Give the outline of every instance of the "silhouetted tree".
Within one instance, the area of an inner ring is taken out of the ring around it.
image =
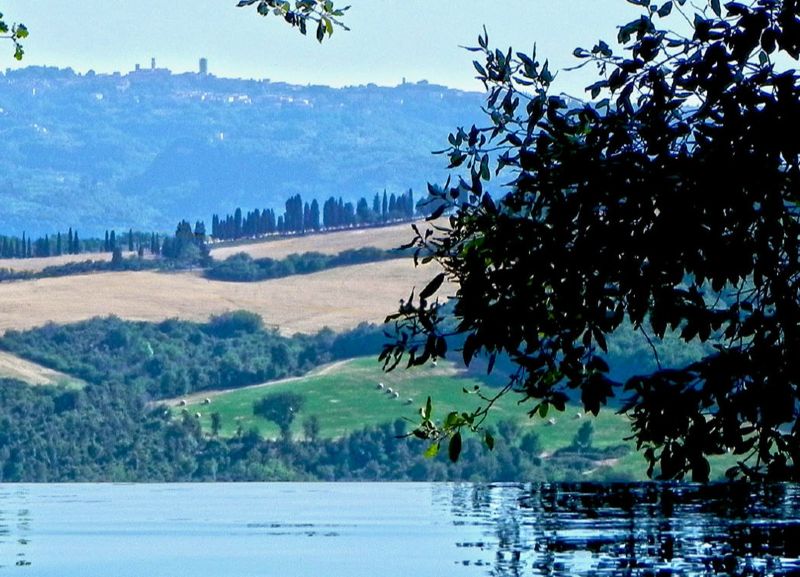
[[[448,228],[415,238],[421,257],[430,255],[445,269],[394,316],[401,335],[382,355],[391,367],[406,353],[412,366],[446,354],[451,332],[461,336],[463,360],[470,363],[476,354],[508,356],[520,368],[503,393],[516,390],[532,401],[531,414],[545,415],[550,408],[563,409],[570,394],[579,394],[585,409],[595,414],[617,393],[626,393],[622,409],[632,420],[634,438],[650,464],[648,473],[670,478],[708,479],[708,456],[732,451],[741,461],[730,475],[800,480],[800,354],[800,210],[800,145],[793,129],[800,118],[800,82],[788,62],[800,58],[800,4],[792,1],[711,2],[701,10],[683,2],[630,0],[641,7],[642,16],[618,29],[619,52],[603,41],[574,55],[599,69],[599,79],[588,88],[592,102],[581,103],[548,93],[554,74],[532,54],[494,51],[484,33],[479,39],[479,77],[489,88],[487,126],[455,131],[450,137],[449,164],[467,173],[444,188],[431,186],[431,196],[442,204],[431,217],[452,209]],[[669,338],[710,344],[697,361],[672,367],[656,356],[657,369],[617,383],[608,376],[607,340],[628,325],[649,343]],[[425,414],[417,435],[460,442],[460,430],[478,427],[489,403],[483,408],[438,424]],[[688,35],[659,27],[673,10],[688,23]],[[445,278],[457,285],[450,309],[436,296]],[[491,180],[505,173],[507,192],[490,194]]]

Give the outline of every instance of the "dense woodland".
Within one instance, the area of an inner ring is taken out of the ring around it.
[[[174,319],[156,323],[124,321],[116,317],[98,318],[65,326],[52,324],[30,331],[8,331],[0,342],[0,347],[15,354],[96,385],[117,381],[148,400],[173,397],[208,389],[234,388],[305,373],[312,368],[331,361],[379,351],[383,340],[382,328],[364,324],[353,330],[338,334],[326,329],[314,335],[281,336],[276,329],[266,326],[258,315],[244,311],[235,311],[212,317],[207,323],[196,323]]]

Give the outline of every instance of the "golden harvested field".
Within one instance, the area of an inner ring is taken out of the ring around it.
[[[16,379],[34,385],[47,385],[63,383],[70,383],[77,384],[77,380],[62,373],[47,368],[32,362],[22,359],[4,351],[0,351],[0,377]]]
[[[80,275],[15,282],[0,283],[0,331],[31,328],[51,321],[60,324],[113,314],[125,319],[155,321],[176,317],[191,320],[206,320],[210,315],[238,309],[245,309],[261,314],[267,324],[279,327],[283,333],[313,332],[325,326],[338,330],[354,327],[362,321],[381,322],[387,314],[396,310],[399,299],[407,297],[412,287],[422,288],[438,271],[432,265],[415,268],[411,259],[396,259],[390,261],[331,269],[310,275],[294,276],[254,283],[230,283],[207,280],[194,273],[121,272]]]
[[[24,259],[0,259],[0,268],[4,268],[13,270],[38,272],[49,266],[56,266],[76,262],[83,262],[88,260],[97,261],[111,261],[111,253],[85,253],[74,255],[65,255],[48,257]],[[123,252],[122,254],[126,256],[132,253]]]
[[[244,252],[255,258],[265,258],[282,259],[290,254],[314,251],[326,254],[337,254],[345,250],[370,246],[382,249],[391,249],[396,248],[410,241],[414,235],[409,222],[381,228],[358,229],[304,236],[292,237],[211,249],[212,258],[222,260],[234,254]],[[421,221],[418,225],[421,229],[427,225]]]

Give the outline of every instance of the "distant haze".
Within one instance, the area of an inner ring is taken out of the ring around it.
[[[235,8],[236,0],[195,0],[191,2],[165,2],[161,0],[140,0],[124,3],[95,0],[76,2],[45,2],[41,0],[5,0],[2,10],[9,20],[26,22],[32,33],[26,44],[26,63],[107,72],[132,70],[135,64],[148,65],[151,57],[175,71],[196,71],[199,57],[208,57],[210,71],[218,75],[338,86],[362,84],[397,85],[404,76],[409,81],[422,80],[474,91],[482,87],[473,79],[472,55],[459,47],[475,45],[483,26],[487,26],[492,44],[504,50],[509,45],[528,52],[537,43],[541,58],[551,59],[551,70],[574,64],[571,54],[575,45],[590,46],[599,38],[614,39],[617,25],[639,13],[624,0],[435,0],[353,0],[345,19],[352,32],[338,31],[320,47],[313,38],[304,38],[275,18],[261,18],[253,8]],[[587,82],[585,74],[560,77],[558,90],[577,95]],[[7,66],[16,67],[9,50],[4,58]]]
[[[70,70],[27,68],[0,75],[0,119],[4,137],[0,141],[0,168],[7,184],[0,190],[0,234],[48,234],[78,228],[82,237],[102,236],[105,229],[172,231],[180,219],[211,221],[214,212],[223,216],[237,209],[273,208],[281,215],[288,197],[298,194],[308,203],[315,198],[321,203],[330,196],[354,202],[363,197],[372,205],[375,194],[398,194],[412,188],[418,200],[426,194],[426,183],[445,180],[447,160],[430,152],[447,146],[448,132],[481,119],[482,95],[424,83],[410,83],[393,88],[370,86],[343,89],[224,79],[192,73],[174,75],[148,62],[145,69],[124,75],[78,75]]]

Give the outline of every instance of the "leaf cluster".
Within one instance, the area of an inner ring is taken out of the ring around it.
[[[800,284],[798,191],[800,187],[800,150],[794,128],[800,125],[800,86],[796,72],[780,65],[800,56],[800,6],[790,1],[711,2],[702,10],[679,1],[656,4],[635,0],[643,15],[618,29],[619,55],[605,42],[574,52],[583,65],[596,65],[599,80],[587,88],[592,100],[585,103],[549,93],[555,74],[533,54],[492,49],[485,31],[474,50],[483,58],[475,67],[487,90],[487,125],[454,131],[444,152],[454,173],[443,187],[429,186],[429,194],[441,205],[435,216],[450,213],[448,226],[417,232],[412,244],[421,260],[436,260],[445,272],[392,316],[400,335],[382,354],[389,369],[406,357],[412,366],[447,354],[447,334],[461,334],[466,364],[476,355],[509,355],[520,369],[508,386],[534,402],[529,414],[545,417],[550,408],[563,409],[567,396],[578,393],[587,411],[595,414],[615,396],[623,397],[622,411],[631,418],[633,437],[649,462],[649,473],[666,478],[708,479],[708,456],[731,451],[742,459],[730,475],[800,479],[800,366],[796,352],[800,343]],[[608,338],[628,323],[650,344],[674,332],[683,343],[710,343],[712,351],[688,365],[663,366],[653,349],[658,369],[618,382],[609,377]],[[420,435],[436,440],[457,435],[468,421],[422,426]],[[451,314],[445,314],[436,293],[445,278],[458,285]],[[662,27],[662,20],[681,17],[691,32],[687,35]],[[492,180],[503,176],[504,194],[491,190]]]
[[[239,0],[237,7],[244,7],[255,6],[258,13],[263,16],[278,16],[291,26],[297,28],[301,34],[306,35],[310,24],[314,27],[316,40],[321,43],[326,37],[333,36],[334,26],[349,30],[340,19],[350,7],[348,6],[337,8],[332,0],[296,0],[292,2],[288,0]]]
[[[14,58],[17,60],[22,60],[24,52],[21,41],[27,38],[29,34],[27,27],[23,24],[12,24],[9,26],[5,21],[2,13],[0,13],[0,39],[6,39],[11,41],[14,45]]]

